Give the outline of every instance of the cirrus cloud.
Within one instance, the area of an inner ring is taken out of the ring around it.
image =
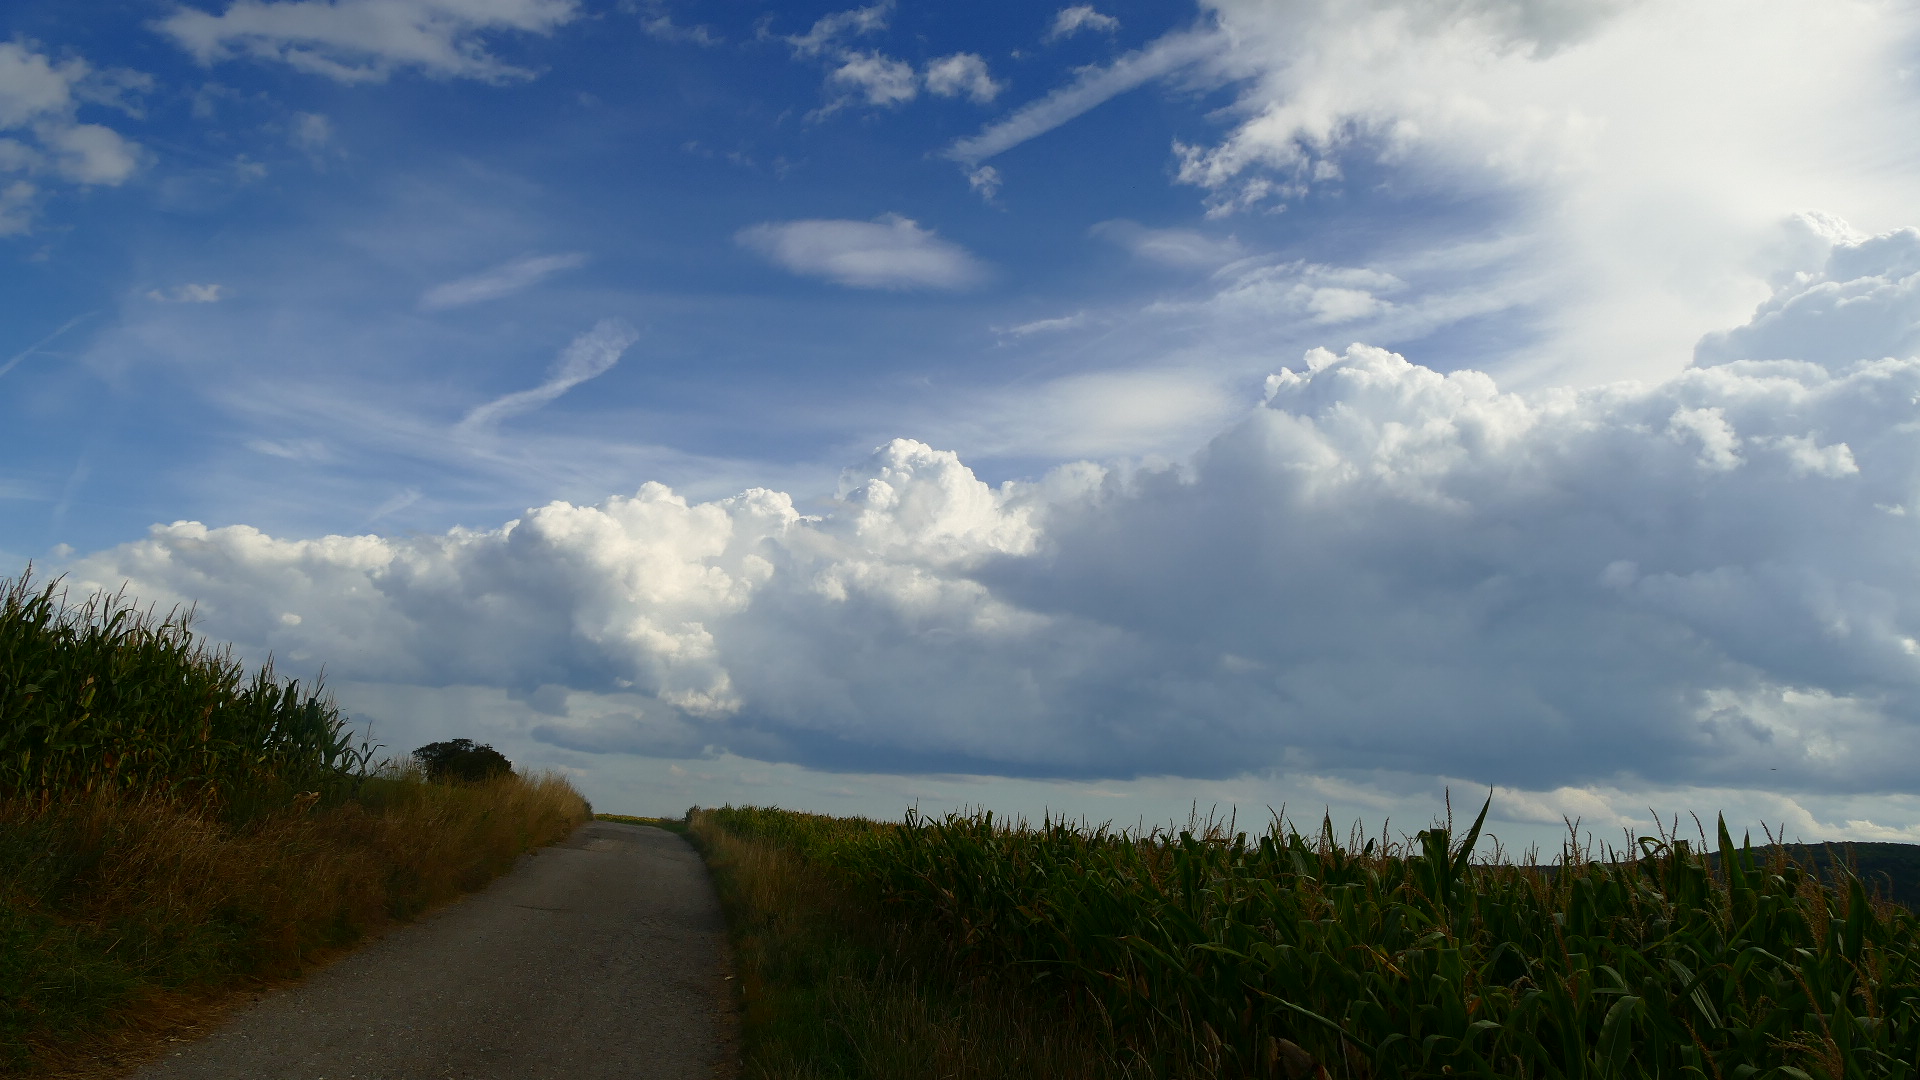
[[[509,417],[534,410],[555,400],[577,385],[598,377],[613,368],[625,352],[638,338],[638,332],[630,325],[618,319],[605,319],[576,338],[559,354],[546,380],[536,387],[508,394],[473,409],[461,421],[457,429],[464,433],[483,431]]]
[[[478,274],[442,283],[427,290],[420,298],[420,308],[427,310],[443,310],[500,298],[526,289],[561,271],[581,267],[589,260],[585,253],[574,252],[546,255],[529,255],[498,265]]]
[[[496,83],[532,78],[534,72],[502,62],[486,50],[484,35],[502,30],[546,35],[578,15],[576,0],[234,0],[219,15],[183,5],[154,25],[204,65],[244,56],[287,63],[295,69],[349,83],[386,81],[394,71],[411,68],[438,78],[467,78]]]

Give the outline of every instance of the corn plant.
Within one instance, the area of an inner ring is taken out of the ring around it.
[[[234,791],[264,784],[315,790],[364,771],[375,750],[363,741],[356,743],[346,719],[317,685],[276,677],[270,660],[250,673],[228,650],[213,648],[189,630],[190,612],[160,616],[136,608],[123,594],[98,593],[71,605],[57,581],[35,586],[29,574],[0,583],[0,796],[52,799],[105,787],[156,792]]]
[[[973,814],[884,826],[754,810],[720,812],[722,825],[780,838],[885,900],[900,917],[936,927],[955,951],[978,965],[1051,986],[1064,1000],[1103,1018],[1115,1041],[1171,1075],[1330,1077],[1771,1078],[1914,1077],[1920,1054],[1920,939],[1912,913],[1875,900],[1850,873],[1830,881],[1717,829],[1717,863],[1675,836],[1644,837],[1626,854],[1596,860],[1573,847],[1551,868],[1473,862],[1486,809],[1462,838],[1437,827],[1400,842],[1335,843],[1330,825],[1312,840],[1279,823],[1258,838],[1214,826],[1133,834],[1047,822],[1036,830]]]

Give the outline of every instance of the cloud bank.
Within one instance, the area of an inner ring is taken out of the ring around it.
[[[1178,466],[1072,464],[1032,481],[988,486],[952,453],[897,439],[845,474],[828,513],[803,514],[789,495],[764,489],[697,504],[656,483],[592,506],[553,502],[502,526],[433,536],[276,539],[249,527],[178,522],[72,565],[75,585],[130,585],[143,599],[197,601],[207,632],[290,658],[322,658],[336,678],[372,683],[494,687],[542,705],[541,739],[574,749],[685,757],[719,752],[847,770],[965,772],[1044,777],[1229,776],[1259,768],[1326,774],[1380,769],[1540,791],[1613,785],[1847,793],[1920,790],[1909,766],[1920,747],[1920,377],[1920,231],[1835,243],[1821,271],[1787,280],[1747,325],[1702,341],[1695,365],[1666,382],[1513,394],[1471,369],[1442,374],[1375,347],[1320,350],[1268,379],[1264,401]],[[600,367],[608,353],[576,342],[548,387]]]
[[[986,277],[986,267],[963,248],[897,214],[889,214],[870,222],[846,220],[805,220],[755,225],[736,233],[737,243],[792,272],[858,288],[893,289],[963,289],[979,283]]]

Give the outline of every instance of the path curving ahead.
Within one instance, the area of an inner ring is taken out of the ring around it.
[[[486,889],[413,925],[402,927],[339,962],[237,1014],[211,1035],[134,1074],[136,1080],[712,1080],[734,1075],[732,1000],[722,974],[724,926],[705,868],[684,839],[660,829],[591,821],[561,845],[543,849]]]

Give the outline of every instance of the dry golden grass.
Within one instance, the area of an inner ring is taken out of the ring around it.
[[[0,1072],[106,1075],[189,1033],[263,985],[296,976],[369,935],[486,884],[530,850],[563,838],[590,816],[590,807],[563,777],[510,775],[472,786],[426,783],[417,773],[395,771],[367,779],[353,796],[328,807],[314,794],[236,822],[218,807],[158,797],[100,793],[49,804],[0,802],[0,928],[7,953],[0,972]]]

